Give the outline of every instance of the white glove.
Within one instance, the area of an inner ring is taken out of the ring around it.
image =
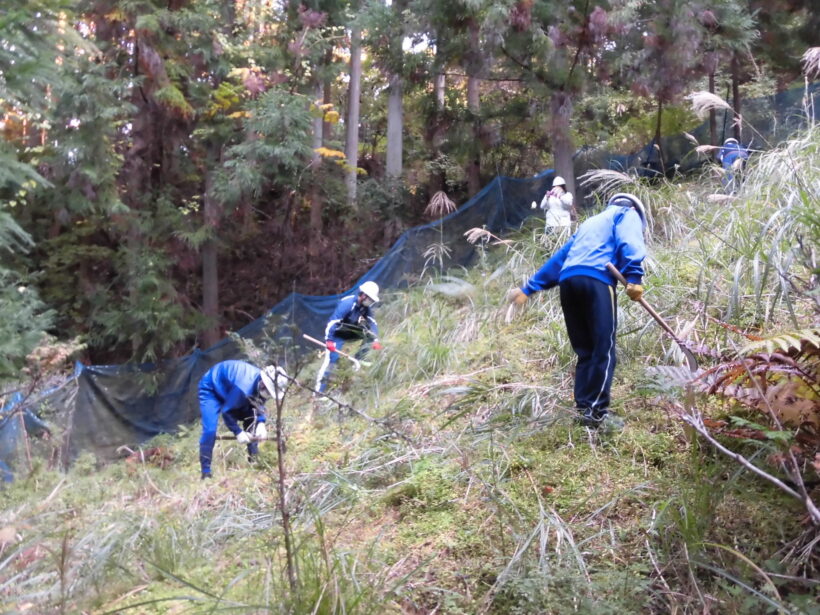
[[[251,440],[250,434],[244,431],[243,431],[238,434],[237,433],[236,439],[238,443],[243,444],[248,444],[252,441]]]
[[[266,427],[264,423],[257,423],[254,433],[257,439],[263,439],[263,440],[267,438],[267,431]]]

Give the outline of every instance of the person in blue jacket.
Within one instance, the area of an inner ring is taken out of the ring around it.
[[[360,285],[357,294],[345,296],[338,303],[325,329],[325,337],[326,351],[316,379],[316,389],[320,392],[325,392],[330,377],[339,358],[337,350],[341,350],[345,343],[352,340],[363,340],[363,344],[354,357],[360,360],[371,348],[379,351],[382,347],[378,339],[379,332],[377,323],[373,315],[372,306],[379,301],[379,288],[376,282],[368,281]]]
[[[723,181],[725,186],[730,192],[734,192],[739,181],[736,181],[736,176],[741,174],[746,162],[749,158],[749,152],[747,148],[741,144],[734,138],[727,138],[718,153],[717,159],[721,163],[725,173]]]
[[[288,381],[285,371],[280,367],[269,366],[262,369],[244,361],[226,360],[211,367],[200,380],[198,391],[202,424],[202,434],[200,440],[200,460],[203,479],[211,477],[211,463],[219,416],[221,415],[226,426],[236,437],[237,443],[246,444],[250,460],[257,455],[259,442],[267,437],[265,409],[265,400],[275,397],[282,400]]]
[[[605,266],[610,262],[623,274],[628,283],[626,293],[635,302],[642,297],[643,261],[646,255],[644,236],[646,213],[643,203],[633,194],[620,193],[612,196],[602,212],[585,220],[575,233],[529,280],[522,288],[512,290],[511,301],[522,306],[533,293],[559,286],[560,301],[570,342],[577,357],[574,390],[575,404],[583,424],[590,427],[598,427],[606,418],[608,424],[616,428],[621,426],[621,420],[609,414],[610,390],[616,361],[615,340],[617,324],[616,281]]]

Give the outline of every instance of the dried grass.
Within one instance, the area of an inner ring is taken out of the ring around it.
[[[437,191],[431,198],[423,213],[427,215],[436,218],[442,217],[456,210],[456,205],[448,196],[444,191]]]
[[[580,185],[586,188],[593,188],[595,193],[606,195],[617,191],[626,190],[624,186],[634,186],[638,183],[635,177],[615,170],[595,169],[586,172],[579,177]]]
[[[817,78],[820,74],[820,47],[811,47],[803,54],[801,61],[803,68],[803,72],[806,77],[810,79]]]
[[[691,101],[693,110],[700,119],[705,119],[708,115],[710,111],[724,110],[728,111],[732,111],[731,106],[726,101],[712,93],[705,91],[697,91],[686,97]]]

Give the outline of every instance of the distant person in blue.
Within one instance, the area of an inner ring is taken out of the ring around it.
[[[743,170],[750,154],[747,148],[741,144],[734,138],[727,138],[718,153],[717,159],[721,163],[725,173],[723,180],[724,186],[730,194],[737,189]]]
[[[570,342],[577,358],[574,388],[575,405],[585,426],[595,428],[603,424],[612,429],[622,428],[622,420],[609,413],[610,391],[616,360],[615,344],[617,323],[616,281],[606,268],[607,263],[612,263],[628,281],[627,294],[634,302],[640,300],[643,294],[642,279],[644,272],[642,263],[646,255],[644,236],[646,213],[643,203],[633,194],[619,193],[610,198],[604,211],[585,220],[575,233],[529,280],[522,288],[513,290],[509,298],[514,303],[522,306],[533,293],[559,286],[560,301]]]
[[[265,400],[273,398],[282,399],[289,381],[283,368],[270,366],[261,369],[247,362],[236,360],[229,360],[218,363],[210,368],[200,380],[198,390],[202,424],[202,434],[200,440],[200,461],[203,480],[211,477],[211,463],[219,416],[221,415],[226,426],[236,437],[237,442],[247,445],[250,460],[257,455],[259,442],[267,437],[265,409]]]
[[[376,282],[368,281],[360,285],[358,293],[343,297],[339,302],[325,329],[325,338],[326,350],[323,362],[317,375],[316,389],[321,392],[325,392],[330,377],[340,356],[336,350],[341,350],[347,341],[363,340],[363,344],[354,357],[359,360],[371,349],[379,351],[382,347],[378,339],[379,329],[373,314],[373,305],[379,301],[379,288]]]

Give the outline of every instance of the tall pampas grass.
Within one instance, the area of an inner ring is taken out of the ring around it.
[[[691,101],[693,110],[700,119],[705,119],[710,111],[725,110],[733,112],[732,107],[723,99],[716,95],[706,91],[697,91],[686,97]]]
[[[801,62],[803,66],[803,72],[806,77],[810,79],[820,77],[820,47],[811,47],[806,51],[802,57]]]
[[[586,188],[593,188],[595,192],[606,194],[619,190],[626,190],[625,186],[631,186],[637,183],[636,178],[632,176],[618,171],[603,169],[593,169],[583,174],[579,177],[580,181],[580,185]]]
[[[456,205],[448,196],[444,191],[438,191],[433,195],[424,211],[425,214],[435,218],[442,217],[456,210]]]

